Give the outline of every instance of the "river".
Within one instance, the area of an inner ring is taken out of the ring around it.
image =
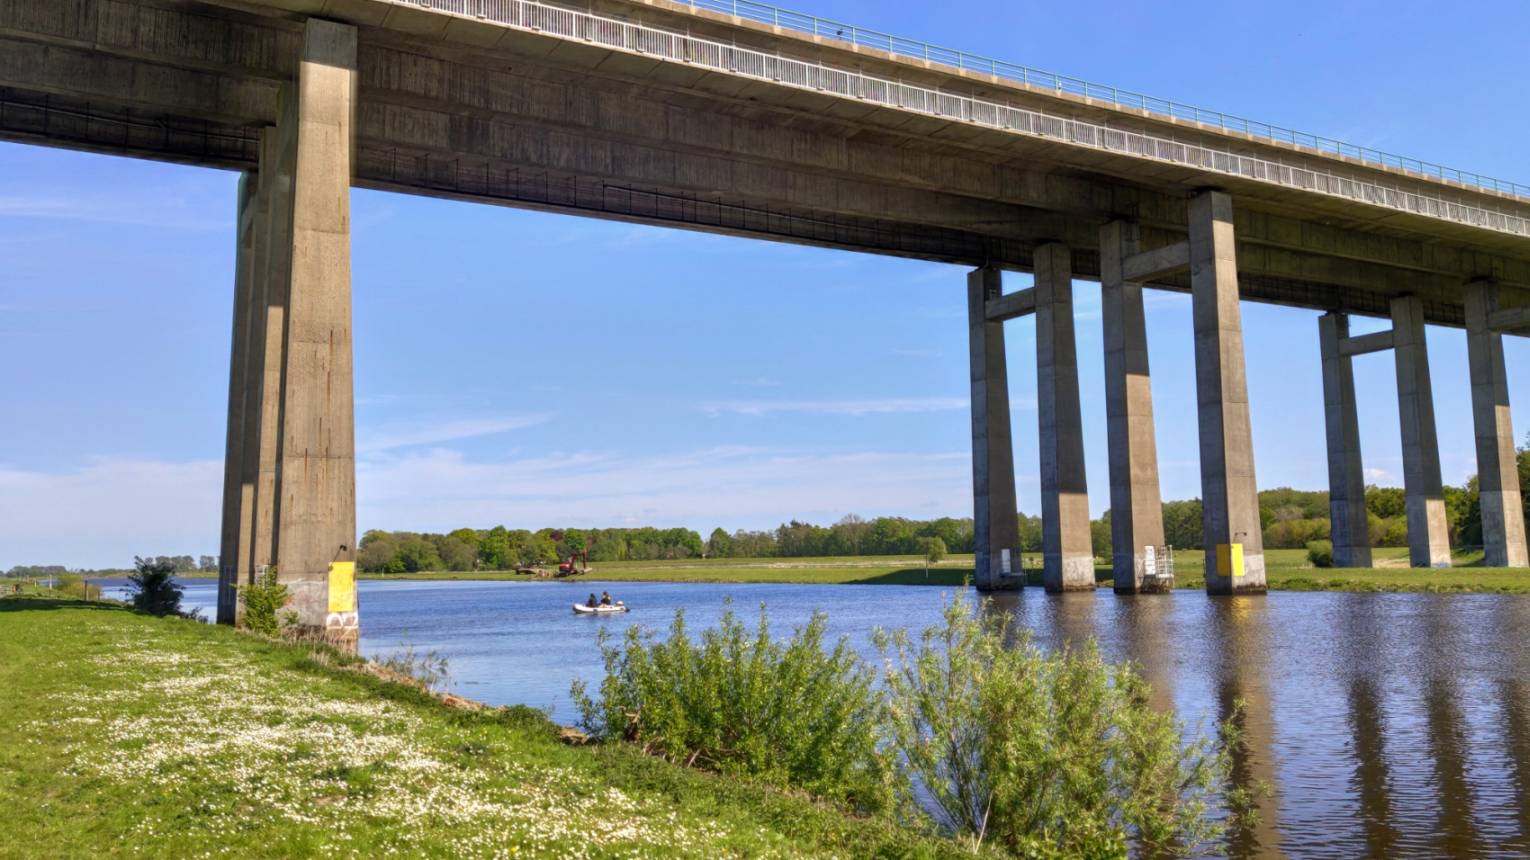
[[[1530,856],[1530,640],[1530,596],[1276,592],[1264,597],[1209,599],[1198,591],[1120,599],[1107,592],[1050,596],[1034,591],[985,600],[985,611],[1008,612],[1044,645],[1097,638],[1108,658],[1138,660],[1162,704],[1172,704],[1186,721],[1212,724],[1243,699],[1249,755],[1237,763],[1238,776],[1267,784],[1259,826],[1234,838],[1233,856],[1349,857],[1362,856]],[[453,691],[484,702],[548,708],[559,722],[574,722],[567,691],[575,677],[599,683],[598,631],[620,632],[633,623],[664,629],[681,606],[695,628],[716,622],[729,596],[746,617],[765,601],[777,630],[785,632],[819,608],[828,612],[831,634],[847,635],[869,655],[869,634],[877,625],[919,628],[935,622],[949,591],[943,588],[835,585],[364,581],[361,585],[363,654],[378,657],[406,646],[447,657]],[[627,616],[575,617],[570,605],[593,589],[607,588],[634,609]],[[216,586],[195,579],[187,584],[186,605],[212,611]],[[109,597],[121,581],[105,581]]]

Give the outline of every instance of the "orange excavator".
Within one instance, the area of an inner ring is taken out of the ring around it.
[[[558,576],[563,577],[570,576],[582,573],[589,572],[588,564],[587,553],[583,553],[577,554],[571,553],[567,560],[559,564],[558,569]],[[578,563],[583,562],[583,567]]]

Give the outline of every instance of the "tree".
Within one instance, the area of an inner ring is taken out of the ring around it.
[[[478,550],[476,542],[470,543],[455,537],[449,536],[441,541],[439,548],[439,555],[443,566],[449,571],[470,571],[474,569],[478,556]]]
[[[947,549],[945,541],[939,536],[923,538],[924,550],[925,572],[927,577],[930,566],[939,564],[946,557]]]
[[[508,530],[503,526],[496,526],[489,530],[480,545],[479,557],[484,568],[490,570],[505,570],[512,569],[516,560],[512,556]]]
[[[131,596],[131,603],[135,609],[159,616],[179,614],[182,589],[174,580],[175,564],[173,560],[152,560],[134,557],[135,571],[129,574],[129,588]]]
[[[724,558],[732,556],[733,546],[733,539],[723,528],[717,527],[710,535],[707,542],[707,553],[710,558]]]

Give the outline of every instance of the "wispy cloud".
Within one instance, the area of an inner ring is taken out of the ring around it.
[[[861,416],[877,414],[905,414],[959,410],[969,408],[966,398],[930,398],[906,398],[799,401],[777,401],[751,400],[729,401],[707,404],[702,407],[710,415],[732,414],[758,416],[786,413]]]
[[[971,506],[970,456],[965,452],[850,451],[840,452],[782,450],[733,445],[642,456],[616,451],[586,451],[501,461],[474,460],[461,452],[437,448],[368,454],[358,457],[359,527],[442,531],[464,525],[507,525],[533,527],[553,524],[591,526],[666,524],[696,528],[767,528],[793,517],[828,523],[851,511],[865,515],[963,515]],[[0,565],[51,563],[95,567],[127,563],[135,553],[217,553],[223,465],[218,461],[172,462],[98,459],[64,472],[25,471],[0,465]]]
[[[133,554],[217,553],[223,463],[211,460],[174,463],[97,457],[72,470],[57,473],[30,471],[0,465],[0,565],[52,563],[95,567],[130,564]]]
[[[230,217],[209,218],[203,208],[195,202],[176,195],[155,195],[146,191],[142,194],[81,196],[77,195],[0,195],[0,218],[12,218],[62,220],[201,231],[218,231],[232,229],[233,223]]]
[[[435,445],[447,442],[498,434],[541,424],[553,418],[550,413],[474,418],[459,418],[421,421],[404,424],[393,424],[359,434],[356,446],[358,453],[373,453],[408,447]]]
[[[583,526],[670,523],[700,529],[772,526],[791,516],[830,522],[845,513],[927,515],[931,510],[959,515],[970,506],[970,456],[966,453],[918,453],[875,451],[839,453],[780,451],[736,446],[640,457],[613,452],[583,452],[497,462],[476,462],[457,452],[437,449],[359,463],[358,494],[362,527],[444,530],[464,524],[562,524]]]

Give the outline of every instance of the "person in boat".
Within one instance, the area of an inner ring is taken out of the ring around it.
[[[611,597],[608,592],[603,592],[600,602],[600,606],[613,606]]]
[[[598,601],[596,597],[592,591],[589,596],[587,601],[586,606],[590,608],[594,608],[598,606]]]

